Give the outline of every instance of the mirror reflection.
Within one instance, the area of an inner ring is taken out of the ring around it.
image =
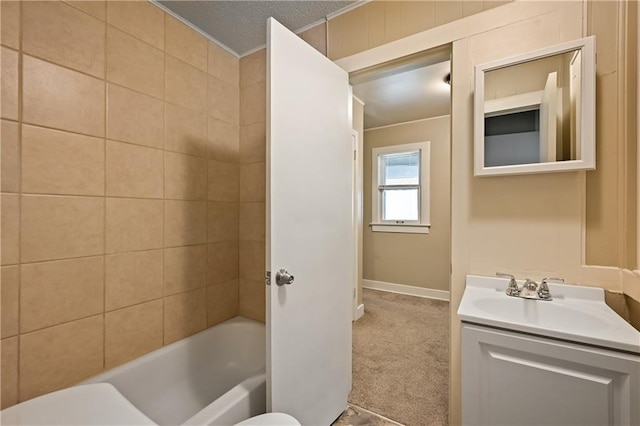
[[[581,48],[567,52],[487,71],[484,74],[484,167],[557,162],[582,159],[580,149],[582,66],[582,53]]]

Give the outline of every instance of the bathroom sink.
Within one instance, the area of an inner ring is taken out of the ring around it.
[[[574,307],[568,304],[557,301],[542,301],[504,296],[506,298],[493,298],[479,299],[474,302],[476,308],[490,315],[499,312],[514,320],[529,324],[534,324],[546,328],[553,328],[559,321],[567,327],[577,331],[597,329],[601,330],[613,327],[607,316],[588,306]]]
[[[505,295],[509,279],[468,275],[465,291],[458,312],[462,321],[533,334],[640,354],[640,333],[607,306],[604,300],[604,289],[598,288],[558,284],[548,284],[554,300],[547,301],[524,299]]]

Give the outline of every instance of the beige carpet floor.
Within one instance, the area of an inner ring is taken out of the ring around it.
[[[408,426],[448,425],[449,333],[449,302],[364,289],[365,315],[353,325],[353,384],[349,402]]]

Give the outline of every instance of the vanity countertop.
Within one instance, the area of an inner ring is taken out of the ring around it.
[[[603,289],[599,288],[550,283],[549,288],[553,297],[551,301],[532,300],[507,296],[505,293],[509,280],[503,278],[468,275],[464,294],[457,313],[463,321],[559,339],[633,353],[640,354],[640,333],[610,308],[605,302]],[[522,287],[522,281],[517,282]]]

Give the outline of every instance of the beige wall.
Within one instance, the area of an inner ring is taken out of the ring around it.
[[[445,291],[449,291],[450,262],[450,116],[444,116],[430,119],[384,127],[365,131],[364,146],[364,279],[379,281]],[[373,232],[368,225],[372,219],[371,195],[372,148],[419,142],[430,141],[430,212],[431,226],[429,234],[409,234]]]
[[[450,424],[460,424],[460,324],[456,311],[465,286],[465,274],[494,274],[499,269],[540,280],[545,275],[562,275],[571,282],[604,287],[614,291],[623,291],[636,300],[640,292],[638,275],[618,268],[630,264],[630,252],[635,244],[635,224],[630,219],[629,208],[635,218],[635,195],[629,195],[630,187],[636,185],[632,154],[635,150],[635,135],[628,117],[636,114],[625,92],[636,85],[626,85],[632,60],[624,53],[628,48],[626,34],[635,36],[635,28],[627,29],[627,9],[637,5],[625,2],[589,2],[586,9],[581,2],[515,2],[465,18],[464,11],[448,24],[382,47],[379,55],[388,61],[394,50],[409,54],[420,43],[434,48],[431,40],[440,40],[442,45],[453,41],[452,102],[452,191],[451,365]],[[473,103],[473,65],[571,40],[589,34],[597,35],[598,66],[597,71],[597,171],[474,179],[472,175]],[[338,34],[350,27],[349,39],[341,41],[343,51],[353,54],[368,48],[367,41],[373,30],[365,12],[361,11],[350,16],[344,15],[336,26]],[[341,57],[332,53],[334,20],[329,22],[329,57]],[[366,52],[358,56],[367,65],[377,54]],[[584,249],[587,263],[612,267],[585,267]],[[353,66],[355,59],[350,59],[342,64]]]
[[[64,387],[239,314],[263,320],[262,283],[245,279],[261,280],[262,261],[254,243],[263,240],[264,160],[252,139],[261,130],[252,107],[264,104],[252,83],[260,80],[250,68],[240,75],[238,59],[147,2],[1,2],[2,123],[1,349],[2,407]],[[243,108],[238,105],[242,86]]]
[[[369,49],[469,16],[494,8],[509,2],[500,0],[442,1],[437,0],[419,1],[384,1],[374,0],[345,14],[340,15],[329,21],[328,42],[328,57],[333,60],[339,59]]]
[[[357,245],[358,249],[356,269],[357,285],[357,302],[359,306],[363,303],[363,294],[362,292],[363,284],[364,242],[364,219],[363,215],[364,211],[364,194],[357,194],[356,206],[354,210],[358,216],[357,219]],[[353,129],[357,132],[359,140],[358,142],[359,146],[357,150],[364,151],[364,140],[365,136],[364,129],[364,104],[358,99],[353,98],[352,101],[352,117]],[[359,172],[357,187],[362,188],[364,184],[363,170],[362,169],[364,165],[363,152],[360,152],[358,160],[358,167],[361,172]]]

